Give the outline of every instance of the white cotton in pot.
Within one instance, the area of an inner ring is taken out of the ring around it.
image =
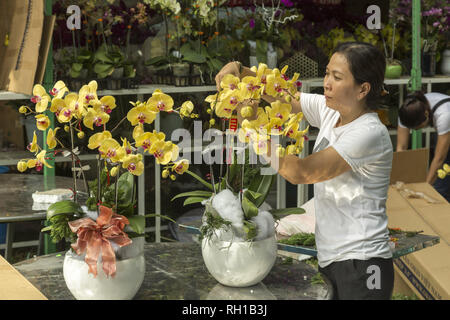
[[[251,218],[251,221],[255,223],[257,226],[257,235],[254,240],[262,240],[272,236],[275,234],[275,223],[273,217],[271,213],[267,211],[259,211],[257,216]]]
[[[226,189],[214,195],[212,202],[212,206],[219,214],[223,219],[232,223],[233,227],[239,230],[243,229],[243,222],[244,214],[241,207],[241,204],[238,197],[233,194],[230,190]]]

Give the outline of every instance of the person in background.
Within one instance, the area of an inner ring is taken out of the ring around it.
[[[315,234],[319,271],[329,279],[333,287],[333,299],[391,299],[394,277],[392,254],[389,244],[389,234],[387,226],[386,203],[392,165],[393,148],[387,128],[381,122],[375,110],[379,104],[378,100],[385,92],[383,85],[386,62],[383,54],[371,44],[359,42],[347,42],[337,46],[327,66],[323,84],[324,95],[296,92],[296,99],[291,99],[292,113],[302,112],[310,125],[320,129],[312,154],[302,159],[295,155],[288,155],[271,162],[272,167],[291,184],[314,184],[315,218]],[[220,90],[221,79],[228,74],[232,74],[242,79],[247,76],[256,76],[254,72],[237,62],[230,62],[216,75],[216,84]],[[270,103],[276,99],[264,94],[263,99]],[[270,146],[266,160],[272,158]],[[283,103],[287,103],[284,98],[280,98]]]
[[[408,150],[410,129],[420,129],[429,126],[435,127],[437,134],[437,139],[433,158],[430,164],[429,170],[426,181],[434,187],[446,200],[450,202],[450,175],[443,179],[437,179],[437,170],[441,168],[444,163],[450,163],[450,96],[439,93],[430,93],[424,94],[420,91],[415,91],[407,96],[403,104],[399,110],[399,118],[396,151]]]

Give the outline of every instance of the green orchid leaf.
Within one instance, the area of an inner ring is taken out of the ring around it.
[[[80,76],[81,72],[79,71],[75,71],[71,68],[69,72],[70,77],[73,78],[78,78]]]
[[[258,207],[264,202],[269,192],[273,182],[275,179],[276,175],[261,175],[253,179],[248,189],[249,190],[261,194],[261,196],[256,199],[255,204]]]
[[[209,198],[212,196],[212,192],[208,191],[196,190],[198,191],[194,191],[182,193],[177,195],[170,200],[172,201],[178,198],[183,197],[196,196]]]
[[[278,220],[286,216],[294,214],[304,214],[306,211],[302,208],[298,208],[294,207],[296,208],[292,208],[272,209],[268,211],[273,215],[273,217],[277,220]]]
[[[258,215],[258,207],[251,201],[245,196],[244,196],[242,200],[242,206],[246,219],[250,219],[253,217]]]
[[[159,217],[170,221],[176,224],[179,224],[176,221],[169,217],[164,215],[156,214],[147,214],[143,216],[146,218],[155,217]]]
[[[184,171],[193,177],[202,184],[212,191],[214,191],[213,188],[212,184],[209,183],[204,180],[196,174],[189,170]]]
[[[101,63],[96,63],[94,66],[94,72],[98,74],[111,74],[114,69],[112,65],[111,64]]]
[[[83,64],[81,63],[73,63],[71,69],[77,72],[81,71],[83,67]]]
[[[47,220],[49,220],[53,217],[57,215],[67,215],[71,216],[76,215],[80,215],[80,216],[84,215],[80,205],[70,200],[64,200],[51,204],[47,210],[47,214],[46,216]]]
[[[139,215],[135,215],[128,218],[128,219],[130,223],[129,225],[132,230],[138,234],[143,234],[145,231],[145,216]]]
[[[189,197],[184,201],[183,206],[185,206],[189,204],[199,203],[203,201],[209,199],[205,197]]]

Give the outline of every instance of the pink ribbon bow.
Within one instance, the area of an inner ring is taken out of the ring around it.
[[[112,209],[104,206],[100,206],[100,213],[96,221],[89,218],[82,218],[74,221],[68,222],[70,229],[78,235],[77,243],[70,246],[80,255],[86,252],[85,262],[90,266],[88,273],[92,273],[96,278],[97,272],[97,261],[101,249],[102,257],[102,266],[103,270],[107,276],[114,277],[116,272],[116,263],[115,254],[110,242],[111,241],[115,242],[118,246],[122,247],[131,244],[132,240],[128,238],[128,235],[122,230],[129,222],[125,216],[115,214]]]

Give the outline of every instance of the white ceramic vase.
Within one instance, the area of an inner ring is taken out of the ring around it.
[[[71,250],[66,253],[63,266],[63,274],[68,288],[75,298],[79,300],[128,300],[133,298],[139,289],[143,281],[145,273],[145,261],[143,248],[145,241],[144,237],[133,238],[133,243],[128,246],[120,248],[116,253],[116,275],[113,277],[107,277],[102,269],[101,258],[100,256],[97,263],[97,275],[95,278],[92,273],[88,273],[88,266],[84,260],[85,254],[79,256]]]
[[[448,48],[443,51],[442,56],[441,66],[441,70],[444,75],[450,75],[450,48]]]
[[[234,242],[222,241],[214,236],[209,239],[202,239],[202,255],[206,266],[211,275],[220,283],[226,286],[237,287],[247,287],[257,284],[265,278],[272,268],[276,260],[277,254],[277,242],[275,236],[270,237],[263,240],[249,242],[245,241]]]

